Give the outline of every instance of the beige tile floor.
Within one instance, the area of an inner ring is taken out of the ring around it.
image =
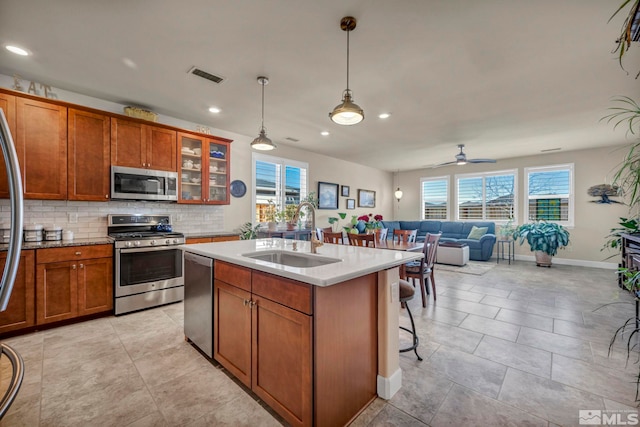
[[[578,410],[636,410],[634,377],[639,367],[632,362],[625,368],[625,353],[619,348],[608,358],[608,344],[614,330],[633,314],[630,296],[616,287],[614,271],[554,265],[551,269],[537,268],[533,263],[517,262],[511,265],[502,263],[481,276],[436,270],[438,296],[437,303],[430,297],[427,307],[422,309],[419,295],[410,303],[421,339],[420,352],[425,361],[419,362],[412,353],[402,353],[403,387],[389,402],[377,398],[354,423],[358,426],[524,426],[578,425]],[[21,393],[0,426],[276,426],[282,423],[217,366],[207,360],[182,338],[183,307],[181,303],[117,317],[109,317],[5,340],[23,355],[27,371]],[[3,385],[9,368],[4,360],[0,366]],[[402,310],[402,324],[407,324],[406,310]]]

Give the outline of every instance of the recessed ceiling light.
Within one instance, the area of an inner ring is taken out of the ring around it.
[[[123,57],[122,60],[124,64],[128,67],[132,69],[137,69],[138,67],[136,63],[132,60],[129,58]]]
[[[330,133],[327,131],[322,131],[321,134],[323,136],[328,136]]]
[[[385,119],[390,117],[391,113],[380,113],[378,117],[382,119]]]
[[[217,107],[210,107],[209,110],[209,112],[216,114],[221,112],[221,109]]]
[[[29,54],[30,53],[26,50],[22,48],[16,46],[10,45],[6,45],[8,46],[5,46],[7,50],[15,54],[23,56],[28,56]]]

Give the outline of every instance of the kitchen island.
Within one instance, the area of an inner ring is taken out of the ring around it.
[[[213,259],[213,357],[292,425],[338,426],[349,424],[377,395],[388,400],[401,387],[398,350],[398,292],[399,266],[411,260],[420,259],[423,254],[329,244],[319,247],[316,255],[310,253],[311,242],[282,239],[259,239],[242,241],[183,245],[183,251]]]

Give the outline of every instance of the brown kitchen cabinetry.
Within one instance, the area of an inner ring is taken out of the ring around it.
[[[65,200],[67,196],[67,108],[56,104],[34,100],[30,98],[15,97],[15,130],[12,134],[22,174],[22,180],[24,197],[28,199],[44,199]],[[9,197],[6,178],[6,173],[3,165],[0,172],[0,197]]]
[[[6,332],[13,331],[33,326],[35,325],[35,251],[31,250],[22,250],[20,258],[19,265],[11,297],[6,310],[0,314],[0,334]],[[6,262],[7,252],[2,252],[0,255],[0,265],[3,271]]]
[[[95,201],[108,201],[110,192],[110,119],[108,115],[98,114],[87,111],[69,108],[68,113],[68,200]]]
[[[95,245],[42,249],[38,249],[36,255],[36,318],[37,324],[45,324],[91,314],[111,311],[113,307],[113,245]]]
[[[214,266],[214,358],[292,425],[311,425],[313,416],[312,345],[312,322],[311,287],[305,284],[236,266],[216,260]]]
[[[16,131],[15,130],[16,123],[15,100],[15,96],[3,93],[0,93],[0,107],[3,111],[13,138],[15,138]],[[0,197],[6,198],[9,197],[9,188],[6,167],[4,161],[4,156],[0,150]]]
[[[111,117],[111,165],[169,171],[177,172],[177,149],[176,130],[145,124],[137,121]]]
[[[180,159],[180,193],[179,202],[195,204],[229,204],[230,140],[208,136],[179,132],[178,135]]]
[[[186,238],[186,244],[205,243],[217,242],[232,241],[238,240],[240,239],[239,235],[232,235],[228,236],[204,237],[192,237]]]

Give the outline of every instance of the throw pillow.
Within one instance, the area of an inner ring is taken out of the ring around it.
[[[484,235],[488,232],[488,227],[480,227],[472,226],[472,228],[467,238],[469,239],[478,240]]]
[[[356,224],[355,228],[358,230],[358,233],[364,233],[366,229],[366,223],[363,221],[359,220]]]

